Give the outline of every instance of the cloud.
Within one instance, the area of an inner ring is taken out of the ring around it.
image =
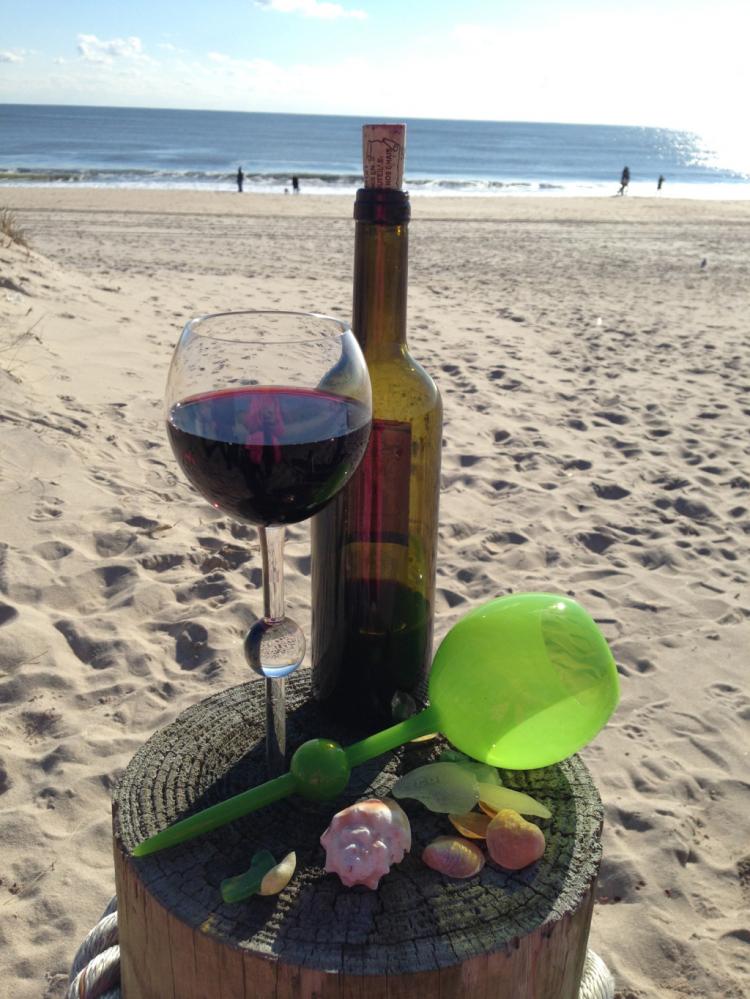
[[[6,51],[0,51],[0,63],[20,63],[24,61],[24,56],[23,52],[4,50]]]
[[[366,19],[366,12],[359,10],[346,10],[340,4],[321,0],[256,0],[256,5],[282,13],[298,13],[308,17],[332,20],[338,18]]]
[[[143,54],[141,40],[137,37],[132,36],[125,39],[116,38],[109,40],[101,40],[94,35],[78,34],[77,39],[79,53],[84,60],[95,63],[111,64],[115,58],[132,59],[141,58]]]

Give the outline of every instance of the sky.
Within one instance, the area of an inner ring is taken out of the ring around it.
[[[7,3],[0,19],[0,102],[190,108],[380,116],[539,121],[665,126],[708,133],[722,130],[724,141],[747,122],[734,119],[750,93],[750,60],[745,57],[750,30],[750,0],[458,0],[148,0],[36,0],[30,3]]]

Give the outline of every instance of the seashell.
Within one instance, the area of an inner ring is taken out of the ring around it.
[[[367,799],[349,806],[336,814],[320,840],[326,851],[325,871],[337,874],[347,888],[359,884],[376,889],[382,876],[388,873],[392,864],[400,862],[411,846],[411,831],[408,818],[397,802],[390,799]]]
[[[459,833],[463,836],[472,839],[485,839],[487,828],[491,820],[487,814],[473,811],[462,815],[449,814],[449,820]]]
[[[440,873],[453,878],[469,878],[480,872],[485,863],[485,858],[480,848],[474,843],[466,839],[454,836],[439,836],[424,849],[422,859],[425,864]]]
[[[282,861],[265,874],[261,882],[259,889],[259,894],[265,896],[277,894],[281,892],[287,885],[291,879],[296,868],[296,854],[293,850],[285,856]]]
[[[480,806],[487,814],[491,814],[485,806],[497,812],[503,809],[510,809],[523,814],[532,815],[544,818],[551,818],[550,810],[527,794],[504,787],[497,787],[490,784],[479,782],[479,796]]]
[[[511,809],[501,809],[491,821],[487,830],[487,845],[491,858],[499,865],[508,870],[519,870],[539,860],[544,853],[546,844],[543,831],[536,825],[526,820],[517,812]]]
[[[392,792],[398,798],[408,797],[416,799],[433,812],[437,812],[461,814],[470,811],[474,806],[479,798],[478,785],[475,776],[455,762],[439,762],[419,767],[399,779],[393,787]]]

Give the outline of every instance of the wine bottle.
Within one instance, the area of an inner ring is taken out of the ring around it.
[[[366,731],[407,717],[424,704],[432,651],[442,420],[442,403],[435,383],[411,355],[406,345],[409,197],[402,189],[405,125],[365,125],[363,131],[364,187],[357,192],[352,327],[368,363],[373,395],[373,427],[365,458],[350,482],[312,522],[312,660],[314,697],[334,716]]]

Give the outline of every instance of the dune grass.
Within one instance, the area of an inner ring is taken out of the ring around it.
[[[17,222],[15,214],[6,207],[0,210],[0,234],[8,240],[8,245],[14,243],[29,250],[31,248],[26,233]]]

